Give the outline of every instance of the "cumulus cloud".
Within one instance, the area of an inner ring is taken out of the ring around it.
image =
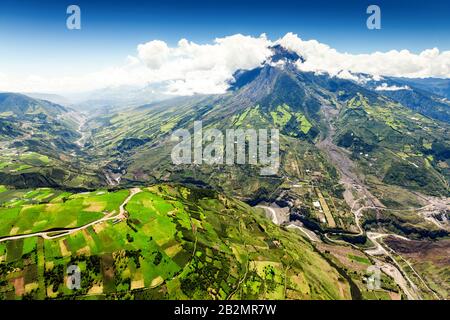
[[[164,43],[160,41],[152,41],[138,46],[138,57],[152,72],[153,80],[162,81],[170,81],[169,92],[176,94],[199,93],[223,93],[227,88],[227,82],[232,79],[233,73],[239,69],[251,69],[258,66],[271,55],[270,42],[264,34],[257,38],[238,34],[228,37],[215,39],[213,44],[200,45],[185,39],[180,40],[176,47],[170,48]]]
[[[407,90],[411,90],[409,86],[405,85],[406,86],[400,86],[394,85],[390,86],[386,83],[382,83],[380,86],[376,87],[376,89],[374,90],[381,91],[394,91]]]
[[[303,64],[300,60],[297,63],[299,69],[305,71],[323,71],[333,75],[338,75],[342,70],[349,71],[356,73],[365,73],[377,76],[398,76],[414,78],[437,77],[450,78],[450,51],[445,51],[441,52],[436,48],[425,50],[419,54],[414,54],[407,50],[393,50],[386,52],[377,52],[369,54],[357,54],[341,53],[327,45],[314,40],[303,40],[295,34],[289,33],[276,42],[284,47],[302,55],[306,60]]]
[[[233,73],[239,69],[252,69],[262,64],[271,54],[271,43],[264,34],[259,37],[254,37],[238,34],[216,39],[210,44],[197,44],[182,38],[175,47],[169,47],[164,41],[156,40],[137,45],[137,55],[127,57],[126,62],[121,66],[109,68],[77,77],[45,78],[33,75],[23,78],[18,78],[6,75],[0,76],[0,90],[9,91],[40,92],[70,92],[94,90],[107,87],[128,86],[144,86],[149,84],[162,83],[167,83],[167,93],[180,95],[224,93],[228,87],[228,83],[232,78]]]
[[[270,46],[278,44],[293,51],[305,58],[304,62],[299,60],[296,64],[299,70],[334,76],[359,82],[366,82],[373,79],[379,81],[385,76],[420,77],[435,77],[450,78],[450,51],[440,51],[436,48],[426,50],[418,54],[413,53],[407,50],[382,52],[376,52],[369,54],[353,54],[341,52],[315,40],[304,40],[291,32],[276,41],[269,40],[264,34],[258,37],[245,36],[240,34],[215,39],[212,43],[200,44],[184,39],[180,40],[175,46],[169,46],[165,41],[155,40],[137,45],[136,53],[126,58],[124,64],[82,75],[50,78],[33,75],[22,77],[0,73],[0,91],[47,92],[77,92],[88,91],[110,87],[131,86],[145,86],[151,84],[164,84],[164,93],[179,95],[224,93],[234,72],[240,69],[251,69],[261,65],[271,54]],[[381,86],[380,90],[402,90],[402,88],[388,87]],[[283,60],[273,66],[283,67]],[[368,75],[363,77],[357,73],[363,73]]]
[[[154,40],[143,44],[139,44],[137,48],[138,52],[138,57],[146,62],[147,66],[151,69],[157,69],[161,67],[167,60],[170,54],[170,50],[166,43],[162,41],[158,40]]]

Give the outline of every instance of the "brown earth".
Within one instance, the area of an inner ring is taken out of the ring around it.
[[[388,237],[383,241],[395,251],[402,255],[417,261],[428,261],[439,267],[450,267],[450,240],[430,241],[408,241],[404,240],[394,237]]]

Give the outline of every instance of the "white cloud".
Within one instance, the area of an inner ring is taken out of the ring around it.
[[[342,70],[337,73],[337,74],[331,76],[334,76],[341,79],[351,80],[356,82],[360,84],[365,84],[370,81],[375,81],[379,82],[383,79],[382,77],[378,75],[374,75],[358,73],[352,73],[351,71],[347,70]],[[322,74],[327,73],[329,72],[321,71],[317,71],[316,69],[315,73]]]
[[[304,63],[298,60],[297,65],[300,70],[314,72],[318,74],[328,73],[332,76],[363,82],[373,79],[379,81],[384,76],[422,77],[435,77],[450,78],[450,51],[441,52],[436,48],[426,50],[417,55],[406,50],[357,54],[342,53],[315,40],[303,40],[293,33],[288,33],[284,37],[273,42],[263,34],[259,37],[246,36],[239,34],[217,39],[208,44],[199,44],[183,39],[175,46],[170,46],[162,40],[154,40],[138,45],[136,54],[128,57],[122,65],[100,70],[81,76],[71,76],[50,78],[33,75],[22,77],[9,74],[0,74],[0,91],[45,92],[53,92],[57,93],[90,91],[109,87],[136,86],[164,83],[167,93],[181,95],[200,93],[204,94],[225,92],[234,72],[239,69],[252,69],[262,64],[271,54],[269,47],[275,44],[280,44],[284,47],[294,51],[306,59]],[[371,76],[363,77],[354,73],[364,73]],[[398,88],[389,87],[385,90]],[[280,62],[277,67],[283,67]]]
[[[411,90],[409,86],[405,85],[406,86],[398,86],[394,85],[390,86],[386,83],[382,83],[380,86],[376,87],[376,89],[374,90],[381,91],[394,91],[407,90]]]
[[[434,77],[450,78],[450,51],[445,51],[441,52],[436,48],[426,50],[417,55],[407,50],[393,50],[386,52],[377,52],[369,54],[357,54],[341,53],[325,44],[320,43],[315,40],[303,40],[293,33],[288,33],[281,39],[276,42],[288,49],[292,50],[303,56],[306,60],[304,63],[298,62],[299,69],[305,71],[324,71],[333,75],[337,75],[344,70],[356,73],[365,73],[377,76],[398,76],[415,78]]]
[[[105,69],[78,77],[44,78],[32,75],[22,78],[4,75],[0,77],[0,90],[7,91],[38,92],[77,92],[94,90],[107,87],[130,86],[142,86],[155,83],[168,83],[167,93],[185,95],[199,93],[208,94],[225,92],[234,72],[239,69],[251,69],[257,67],[271,55],[271,43],[264,34],[259,37],[254,37],[238,34],[227,37],[215,39],[212,44],[197,44],[184,39],[180,40],[176,47],[169,47],[164,41],[154,40],[137,46],[137,56],[128,56],[124,65]]]
[[[341,70],[340,72],[336,74],[336,77],[343,79],[356,81],[357,82],[363,82],[358,76],[351,73],[350,71],[346,70]],[[321,71],[319,70],[314,70],[317,71]]]
[[[27,92],[64,93],[90,91],[108,87],[114,87],[126,85],[139,86],[145,84],[151,75],[148,69],[140,61],[133,57],[128,57],[122,66],[108,68],[81,76],[49,77],[42,77],[38,75],[29,75],[25,77],[21,77],[12,75],[6,75],[0,76],[0,91]]]
[[[239,69],[251,69],[258,66],[271,55],[270,42],[264,34],[257,38],[238,34],[232,36],[216,39],[213,44],[200,45],[185,39],[180,40],[175,48],[170,48],[160,41],[152,41],[138,46],[138,56],[145,65],[151,70],[154,80],[161,81],[171,81],[168,92],[176,94],[209,93],[221,93],[227,90],[227,82],[232,79],[233,73]]]
[[[167,60],[170,54],[170,50],[166,43],[162,41],[158,40],[154,40],[143,44],[139,44],[137,48],[138,52],[138,57],[142,60],[144,60],[147,65],[150,69],[157,69],[161,67]]]

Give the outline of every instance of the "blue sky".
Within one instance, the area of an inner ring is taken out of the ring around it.
[[[161,39],[173,46],[181,37],[199,43],[209,43],[215,38],[239,33],[255,36],[265,32],[270,39],[276,39],[289,32],[294,32],[304,39],[315,39],[342,52],[365,53],[395,49],[408,49],[416,53],[428,48],[438,47],[441,51],[450,49],[450,1],[414,1],[392,0],[388,1],[342,0],[337,1],[321,0],[308,1],[266,0],[251,1],[245,0],[211,1],[139,1],[135,0],[119,1],[107,1],[61,0],[57,1],[1,0],[0,5],[0,72],[20,74],[38,74],[44,76],[58,74],[73,74],[86,72],[120,63],[129,55],[136,54],[136,45],[155,39]],[[66,7],[71,4],[80,5],[82,13],[82,29],[74,31],[66,30]],[[382,30],[367,30],[366,25],[366,7],[371,4],[380,5],[382,12]]]

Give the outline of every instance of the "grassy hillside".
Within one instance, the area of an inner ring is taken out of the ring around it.
[[[0,93],[0,184],[10,185],[20,188],[51,187],[84,188],[94,185],[98,186],[103,183],[99,173],[99,168],[88,159],[81,149],[78,141],[81,136],[79,131],[80,115],[73,111],[62,106],[43,100],[33,99],[24,95],[9,93]]]
[[[287,231],[272,224],[259,212],[242,203],[213,192],[170,185],[158,185],[143,189],[132,197],[126,206],[127,220],[102,222],[66,236],[53,239],[31,238],[0,242],[0,295],[4,298],[26,297],[33,298],[84,298],[141,298],[242,299],[347,299],[359,297],[359,290],[353,282],[349,283],[311,244],[294,231]],[[16,225],[21,227],[12,233],[27,232],[34,225],[33,231],[44,230],[50,226],[72,228],[81,224],[79,210],[64,210],[64,219],[49,225],[50,221],[62,215],[59,210],[42,212],[38,215],[29,215],[37,206],[75,208],[82,205],[89,219],[97,219],[104,211],[114,210],[126,194],[121,191],[116,193],[60,194],[55,190],[36,190],[36,191],[2,195],[2,215],[6,214],[9,206],[20,209],[15,215]],[[65,267],[70,264],[77,264],[82,270],[82,288],[76,292],[65,288],[63,275]],[[24,202],[11,204],[7,199],[12,196]],[[26,199],[31,199],[42,204],[24,204]],[[12,232],[6,228],[3,234]]]
[[[449,127],[445,124],[425,117],[397,104],[381,99],[372,103],[360,94],[348,100],[346,106],[341,109],[339,118],[336,124],[338,129],[335,139],[337,144],[352,151],[352,158],[360,164],[362,171],[367,175],[373,175],[386,184],[396,185],[425,193],[448,196],[450,176],[449,166],[450,162],[450,152]]]

